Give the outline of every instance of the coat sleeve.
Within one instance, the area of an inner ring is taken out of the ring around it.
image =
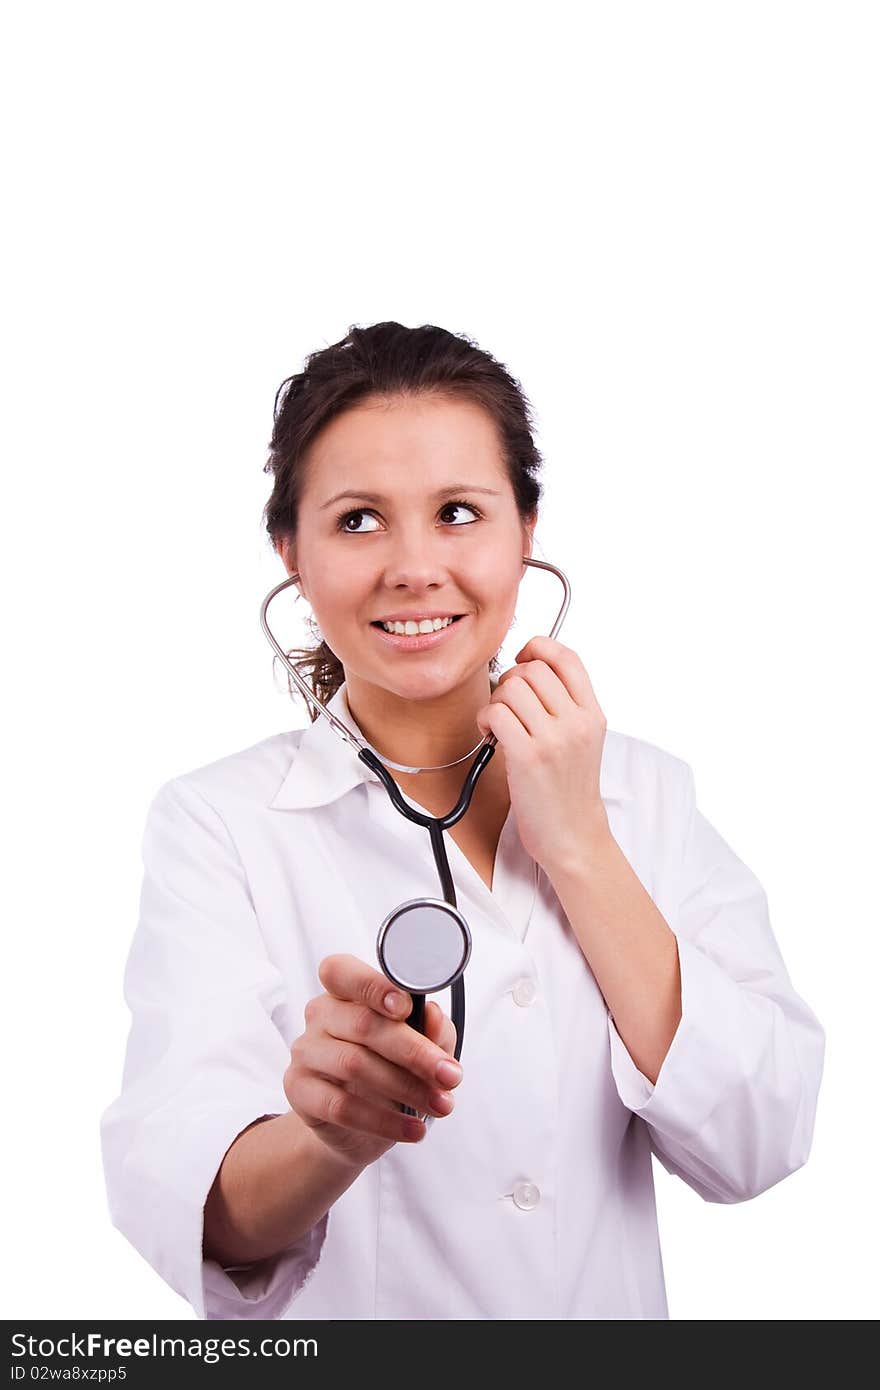
[[[825,1033],[815,1015],[794,990],[770,925],[766,895],[757,879],[697,808],[693,772],[684,763],[681,870],[671,928],[676,936],[681,975],[682,1017],[654,1085],[635,1065],[609,1013],[612,1073],[621,1101],[648,1125],[651,1149],[667,1171],[680,1178],[709,1202],[736,1203],[756,1196],[804,1165],[810,1152],[824,1061]]]
[[[169,1285],[189,1302],[200,1319],[270,1319],[281,1317],[316,1267],[327,1232],[327,1214],[292,1247],[256,1265],[223,1267],[203,1256],[203,1205],[226,1152],[240,1132],[257,1119],[290,1111],[282,1084],[290,1050],[273,1017],[284,1001],[284,983],[265,949],[244,868],[222,818],[184,778],[164,784],[149,807],[142,848],[144,869],[139,918],[125,969],[124,994],[132,1017],[120,1094],[100,1118],[102,1156],[112,1222]]]

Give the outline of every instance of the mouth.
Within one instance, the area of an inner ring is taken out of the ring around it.
[[[382,640],[399,650],[406,651],[419,651],[433,648],[450,639],[451,635],[459,629],[469,615],[455,615],[441,628],[426,632],[406,633],[390,632],[385,629],[380,621],[374,621],[370,625]]]

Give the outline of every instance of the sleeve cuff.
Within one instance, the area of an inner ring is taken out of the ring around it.
[[[771,1002],[745,991],[691,941],[677,937],[681,982],[681,1018],[654,1084],[637,1068],[608,1012],[612,1075],[622,1103],[668,1137],[683,1143],[698,1133],[724,1096],[759,1064],[767,1029],[762,1025]]]
[[[245,1268],[225,1268],[212,1260],[204,1260],[202,1266],[202,1282],[205,1320],[245,1319],[274,1320],[281,1318],[308,1281],[318,1264],[326,1237],[329,1219],[329,1211],[293,1246],[266,1260]]]
[[[136,1144],[125,1151],[126,1119],[112,1107],[103,1121],[106,1163],[112,1163],[118,1178],[111,1191],[111,1219],[160,1276],[191,1305],[198,1320],[281,1317],[317,1266],[326,1236],[329,1211],[296,1245],[254,1265],[226,1270],[218,1262],[204,1258],[204,1204],[224,1155],[239,1134],[258,1117],[279,1114],[279,1094],[270,1089],[226,1106],[188,1107],[185,1125],[158,1109],[141,1125]],[[168,1125],[177,1123],[176,1143],[169,1144]]]
[[[227,1132],[231,1129],[231,1137],[212,1147],[213,1157],[206,1167],[211,1171],[206,1182],[204,1173],[199,1187],[204,1189],[204,1197],[200,1205],[198,1229],[198,1257],[200,1272],[199,1302],[193,1305],[198,1317],[208,1320],[241,1319],[280,1319],[317,1267],[326,1237],[329,1219],[329,1211],[293,1245],[269,1258],[245,1266],[225,1266],[204,1256],[204,1201],[227,1149],[241,1131],[257,1118],[277,1115],[277,1096],[270,1101],[268,1094],[263,1108],[251,1106],[250,1113],[242,1124],[239,1110]]]

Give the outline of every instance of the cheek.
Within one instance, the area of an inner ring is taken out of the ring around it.
[[[487,608],[501,616],[512,617],[518,601],[520,589],[521,572],[519,567],[507,567],[503,570],[496,566],[494,573],[488,577],[484,590],[488,597]]]
[[[340,636],[349,629],[352,621],[352,611],[351,596],[335,591],[329,591],[322,585],[320,596],[314,598],[311,611],[314,619],[325,638],[331,639]]]
[[[326,564],[321,568],[319,581],[313,586],[312,599],[316,614],[322,615],[326,621],[340,623],[357,616],[365,602],[357,577],[349,568],[343,572],[342,567]]]
[[[512,557],[509,549],[505,548],[503,555],[499,555],[498,550],[487,547],[485,552],[474,561],[469,570],[469,577],[462,576],[462,583],[469,583],[472,592],[486,608],[497,607],[508,601],[508,595],[515,599],[524,568],[519,561]]]
[[[485,634],[489,636],[490,644],[497,647],[503,642],[511,627],[515,615],[518,595],[516,576],[503,583],[499,583],[496,571],[495,584],[487,592],[481,595],[482,611],[482,622]]]

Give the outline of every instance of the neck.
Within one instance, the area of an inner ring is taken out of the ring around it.
[[[420,785],[430,786],[465,777],[470,763],[466,760],[449,769],[442,766],[463,758],[483,740],[476,722],[477,713],[491,700],[492,688],[487,670],[476,680],[438,697],[406,698],[356,677],[346,676],[346,697],[351,715],[364,737],[382,757],[407,766],[426,769],[417,775]],[[400,776],[395,769],[389,769],[396,778]]]

